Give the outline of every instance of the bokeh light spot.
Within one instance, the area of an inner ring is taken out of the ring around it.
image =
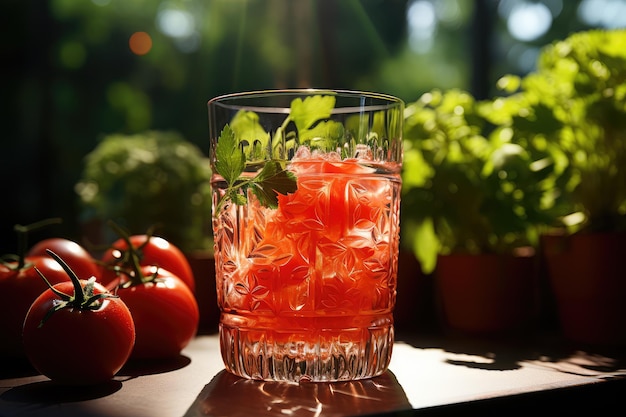
[[[507,27],[511,35],[518,40],[523,41],[532,41],[544,35],[550,28],[553,22],[552,14],[550,10],[546,5],[539,3],[522,2],[514,5],[511,10],[507,22]]]
[[[597,26],[612,29],[622,28],[626,26],[626,0],[583,0],[580,4],[578,10],[578,16],[581,21],[591,26]]]
[[[434,36],[437,26],[437,19],[435,7],[430,1],[422,0],[412,1],[408,7],[406,16],[408,24],[409,36],[409,45],[414,52],[422,54],[426,53],[432,48],[434,40]]]
[[[131,35],[129,41],[129,45],[130,49],[134,54],[139,55],[145,55],[151,50],[152,46],[152,40],[149,34],[145,32],[136,32]]]
[[[194,18],[192,14],[186,11],[174,9],[167,9],[159,11],[157,18],[157,25],[162,32],[170,37],[179,38],[183,38],[191,36],[193,34],[195,27]]]
[[[86,59],[86,55],[87,55],[85,47],[81,43],[75,42],[69,42],[62,45],[59,52],[59,56],[61,63],[65,68],[70,69],[77,69],[82,67]]]

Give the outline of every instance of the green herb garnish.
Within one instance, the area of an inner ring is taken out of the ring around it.
[[[307,129],[310,129],[317,121],[329,118],[335,105],[335,97],[331,96],[311,96],[304,99],[294,99],[291,104],[291,110],[289,115],[283,126],[289,123],[292,119],[300,132]]]
[[[246,164],[246,157],[263,160],[265,152],[275,152],[279,147],[286,129],[292,121],[297,129],[297,137],[294,131],[284,135],[291,144],[287,148],[295,147],[295,143],[311,145],[328,150],[332,149],[330,142],[335,143],[343,134],[343,127],[340,123],[324,120],[329,118],[335,105],[335,97],[318,95],[308,97],[303,100],[299,98],[293,100],[290,107],[290,113],[275,133],[270,147],[270,135],[264,131],[258,121],[258,116],[255,112],[245,111],[239,112],[230,124],[225,126],[218,140],[215,152],[216,161],[215,168],[216,172],[223,177],[228,186],[225,194],[216,207],[216,213],[220,210],[225,201],[229,200],[240,206],[247,203],[246,190],[250,189],[264,207],[274,208],[278,207],[278,194],[294,193],[298,187],[295,174],[285,169],[281,160],[273,158],[265,161],[261,170],[252,178],[242,177]],[[319,146],[321,142],[325,146]]]
[[[342,124],[329,119],[335,106],[336,100],[334,96],[325,96],[317,95],[307,97],[303,100],[299,98],[293,100],[290,107],[290,113],[276,133],[274,137],[274,147],[280,143],[280,137],[287,128],[290,122],[293,122],[297,130],[298,135],[297,139],[294,132],[290,132],[285,135],[287,149],[294,147],[296,143],[325,151],[334,151],[337,145],[344,135],[344,128]]]
[[[295,175],[283,167],[280,161],[273,159],[266,162],[260,172],[251,178],[241,177],[245,167],[245,155],[240,147],[230,126],[226,125],[221,133],[216,149],[216,162],[215,169],[224,179],[228,185],[226,192],[216,208],[216,213],[220,210],[225,201],[230,200],[239,206],[247,203],[246,193],[241,191],[250,188],[261,204],[266,207],[276,208],[278,204],[278,194],[285,194],[295,192],[297,184]]]

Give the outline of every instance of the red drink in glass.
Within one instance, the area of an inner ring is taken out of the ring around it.
[[[395,300],[399,238],[400,161],[375,160],[369,147],[360,145],[355,157],[342,158],[338,152],[323,152],[300,145],[285,166],[297,177],[297,188],[294,193],[278,194],[278,208],[264,207],[248,189],[246,205],[238,205],[231,201],[222,205],[213,222],[216,251],[216,273],[218,300],[222,313],[220,324],[221,351],[227,369],[235,374],[254,379],[298,381],[332,381],[360,379],[379,375],[386,370],[390,360],[393,342],[393,308]],[[214,207],[225,197],[225,182],[221,176],[213,175]]]

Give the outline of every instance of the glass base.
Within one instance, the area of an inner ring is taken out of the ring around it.
[[[378,324],[364,328],[336,329],[320,329],[309,331],[301,329],[290,331],[235,327],[220,322],[220,344],[223,361],[228,371],[244,378],[268,381],[307,382],[331,382],[363,379],[378,376],[387,370],[391,358],[394,336],[393,323],[384,319],[382,324]]]

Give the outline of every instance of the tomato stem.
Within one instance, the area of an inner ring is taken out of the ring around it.
[[[17,262],[16,271],[25,267],[25,259],[28,248],[28,234],[33,231],[47,226],[53,224],[58,224],[62,223],[62,219],[58,218],[50,218],[26,225],[22,225],[18,224],[14,225],[14,230],[17,234],[18,243]]]
[[[46,253],[53,257],[61,266],[68,275],[73,284],[74,288],[74,297],[76,305],[79,306],[83,305],[85,301],[85,295],[79,279],[75,272],[71,268],[62,258],[55,253],[49,249],[46,249]]]
[[[146,240],[139,248],[135,247],[132,242],[128,233],[113,221],[109,221],[109,224],[119,236],[123,239],[127,246],[127,254],[130,258],[128,259],[125,255],[126,262],[130,262],[133,274],[129,274],[131,285],[138,285],[150,281],[149,279],[146,279],[141,270],[139,249],[140,250],[147,244],[151,236],[151,230]]]
[[[38,327],[43,326],[46,321],[56,312],[64,308],[73,308],[83,310],[96,310],[99,306],[98,301],[104,298],[112,297],[117,298],[116,294],[104,293],[94,294],[95,277],[90,278],[83,287],[80,280],[76,274],[66,262],[58,255],[49,249],[46,249],[46,253],[55,259],[62,267],[69,277],[73,285],[74,290],[72,295],[66,294],[60,291],[52,285],[38,268],[34,267],[39,276],[45,281],[47,285],[62,301],[56,304],[49,310],[40,323]]]

